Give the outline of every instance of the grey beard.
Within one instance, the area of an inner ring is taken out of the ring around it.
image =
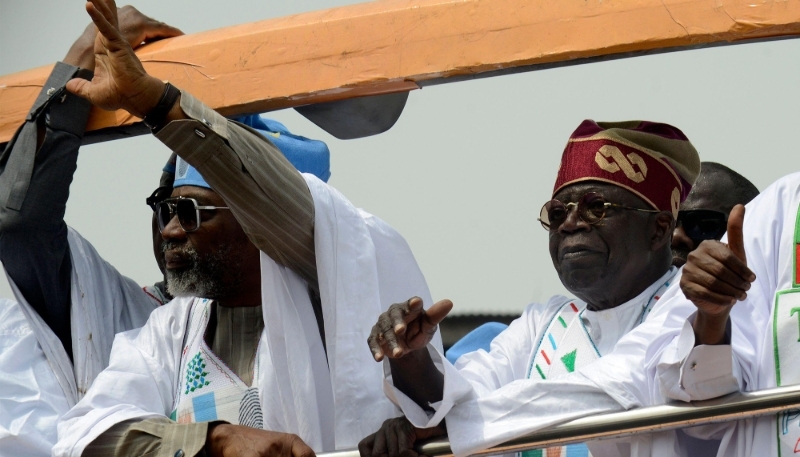
[[[235,294],[243,282],[242,273],[242,262],[240,256],[232,255],[233,247],[228,244],[223,244],[215,251],[209,254],[201,256],[193,247],[181,247],[176,243],[166,242],[162,243],[163,252],[173,249],[179,249],[183,255],[190,259],[190,266],[179,270],[166,270],[167,291],[174,297],[196,297],[212,299],[221,299]],[[224,278],[234,278],[226,282]]]

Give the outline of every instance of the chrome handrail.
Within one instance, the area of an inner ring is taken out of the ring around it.
[[[675,403],[584,417],[544,429],[474,454],[484,456],[512,453],[527,450],[607,438],[612,438],[736,420],[772,414],[794,408],[800,408],[800,384],[745,393],[736,393],[711,400],[688,403]],[[418,452],[431,457],[448,457],[453,455],[448,441],[445,437],[423,443],[417,447]],[[358,449],[318,454],[318,457],[359,457]]]

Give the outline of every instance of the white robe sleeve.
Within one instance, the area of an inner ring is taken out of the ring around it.
[[[693,313],[691,317],[685,321],[680,334],[674,342],[663,355],[657,369],[659,381],[665,388],[664,395],[668,398],[686,402],[716,398],[741,389],[740,382],[741,376],[738,372],[738,364],[733,363],[734,355],[731,345],[705,345],[695,346],[696,342],[692,323],[697,313]]]
[[[656,368],[645,363],[648,358],[655,358],[649,353],[662,347],[660,331],[677,332],[687,315],[693,311],[693,306],[687,306],[674,310],[674,314],[667,313],[664,298],[668,299],[674,292],[670,288],[643,323],[624,336],[615,346],[612,352],[575,372],[549,380],[526,379],[525,375],[519,376],[517,380],[490,392],[479,393],[456,404],[445,418],[452,448],[456,456],[465,456],[559,423],[598,413],[605,413],[662,403],[663,399],[654,381]]]
[[[172,411],[177,383],[176,379],[191,299],[177,299],[169,304],[154,311],[144,327],[117,335],[112,347],[109,366],[101,372],[85,397],[60,420],[58,427],[60,440],[53,449],[53,456],[79,457],[87,446],[101,434],[117,423],[132,419],[143,419],[168,416]]]
[[[489,353],[482,349],[462,355],[454,367],[435,346],[429,345],[428,350],[436,366],[444,374],[444,388],[442,401],[429,406],[435,411],[431,416],[423,409],[393,385],[388,358],[384,362],[384,391],[389,399],[397,405],[413,425],[424,428],[436,426],[456,403],[464,401],[477,395],[491,392],[515,380],[526,377],[527,364],[534,342],[536,324],[545,319],[549,305],[534,304],[527,307],[522,316],[514,321],[492,341]],[[557,296],[550,300],[563,302],[567,298]]]
[[[0,300],[0,454],[10,456],[49,456],[57,438],[56,426],[59,417],[69,411],[69,404],[34,332],[24,316],[19,304],[6,300]]]

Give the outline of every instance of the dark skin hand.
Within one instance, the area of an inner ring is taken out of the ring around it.
[[[183,32],[176,28],[146,16],[130,5],[126,5],[117,10],[120,31],[123,37],[133,49],[152,42],[176,36],[183,35]],[[86,28],[83,34],[75,42],[62,62],[89,70],[94,72],[95,66],[94,46],[98,31],[94,23],[90,23]]]
[[[424,429],[415,428],[405,417],[400,417],[386,420],[377,432],[361,440],[358,446],[361,457],[427,457],[423,454],[419,454],[414,450],[414,445],[417,441],[446,435],[446,429],[441,426]]]
[[[402,391],[423,408],[427,408],[429,403],[441,401],[443,393],[443,376],[435,366],[426,347],[434,336],[439,324],[454,306],[450,300],[441,300],[425,311],[420,297],[413,297],[406,302],[394,304],[386,311],[380,315],[368,339],[368,344],[375,360],[380,362],[385,357],[389,357],[393,380],[396,387]]]
[[[741,205],[736,205],[730,214],[727,227],[728,244],[715,241],[703,241],[698,248],[689,254],[680,283],[681,288],[686,297],[694,303],[697,308],[697,313],[693,326],[697,344],[711,345],[724,343],[727,324],[732,307],[739,301],[744,300],[756,276],[747,266],[742,230],[745,208]]]
[[[208,457],[311,457],[315,455],[314,451],[308,446],[296,435],[256,429],[249,427],[222,423],[209,426],[205,448]]]
[[[86,3],[86,8],[99,32],[94,41],[93,50],[95,62],[94,78],[90,81],[79,78],[71,79],[66,86],[67,91],[89,100],[92,104],[108,111],[123,109],[137,117],[142,118],[157,106],[164,91],[165,83],[147,74],[120,26],[118,11],[114,2],[110,0],[93,0]],[[175,104],[164,122],[186,118],[178,103]],[[147,35],[134,34],[132,38],[135,42],[140,37],[147,40]]]
[[[119,25],[123,37],[133,49],[148,43],[184,34],[178,29],[144,15],[132,6],[127,5],[118,9]],[[98,30],[94,23],[90,23],[79,38],[75,41],[62,61],[67,64],[91,71],[95,70],[95,63],[94,48]],[[37,145],[37,150],[44,140],[44,129],[40,127]]]

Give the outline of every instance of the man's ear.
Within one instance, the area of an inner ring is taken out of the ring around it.
[[[666,244],[671,244],[672,237],[675,226],[675,220],[672,213],[665,211],[657,213],[654,221],[653,232],[651,238],[651,250],[656,251],[662,248]]]

